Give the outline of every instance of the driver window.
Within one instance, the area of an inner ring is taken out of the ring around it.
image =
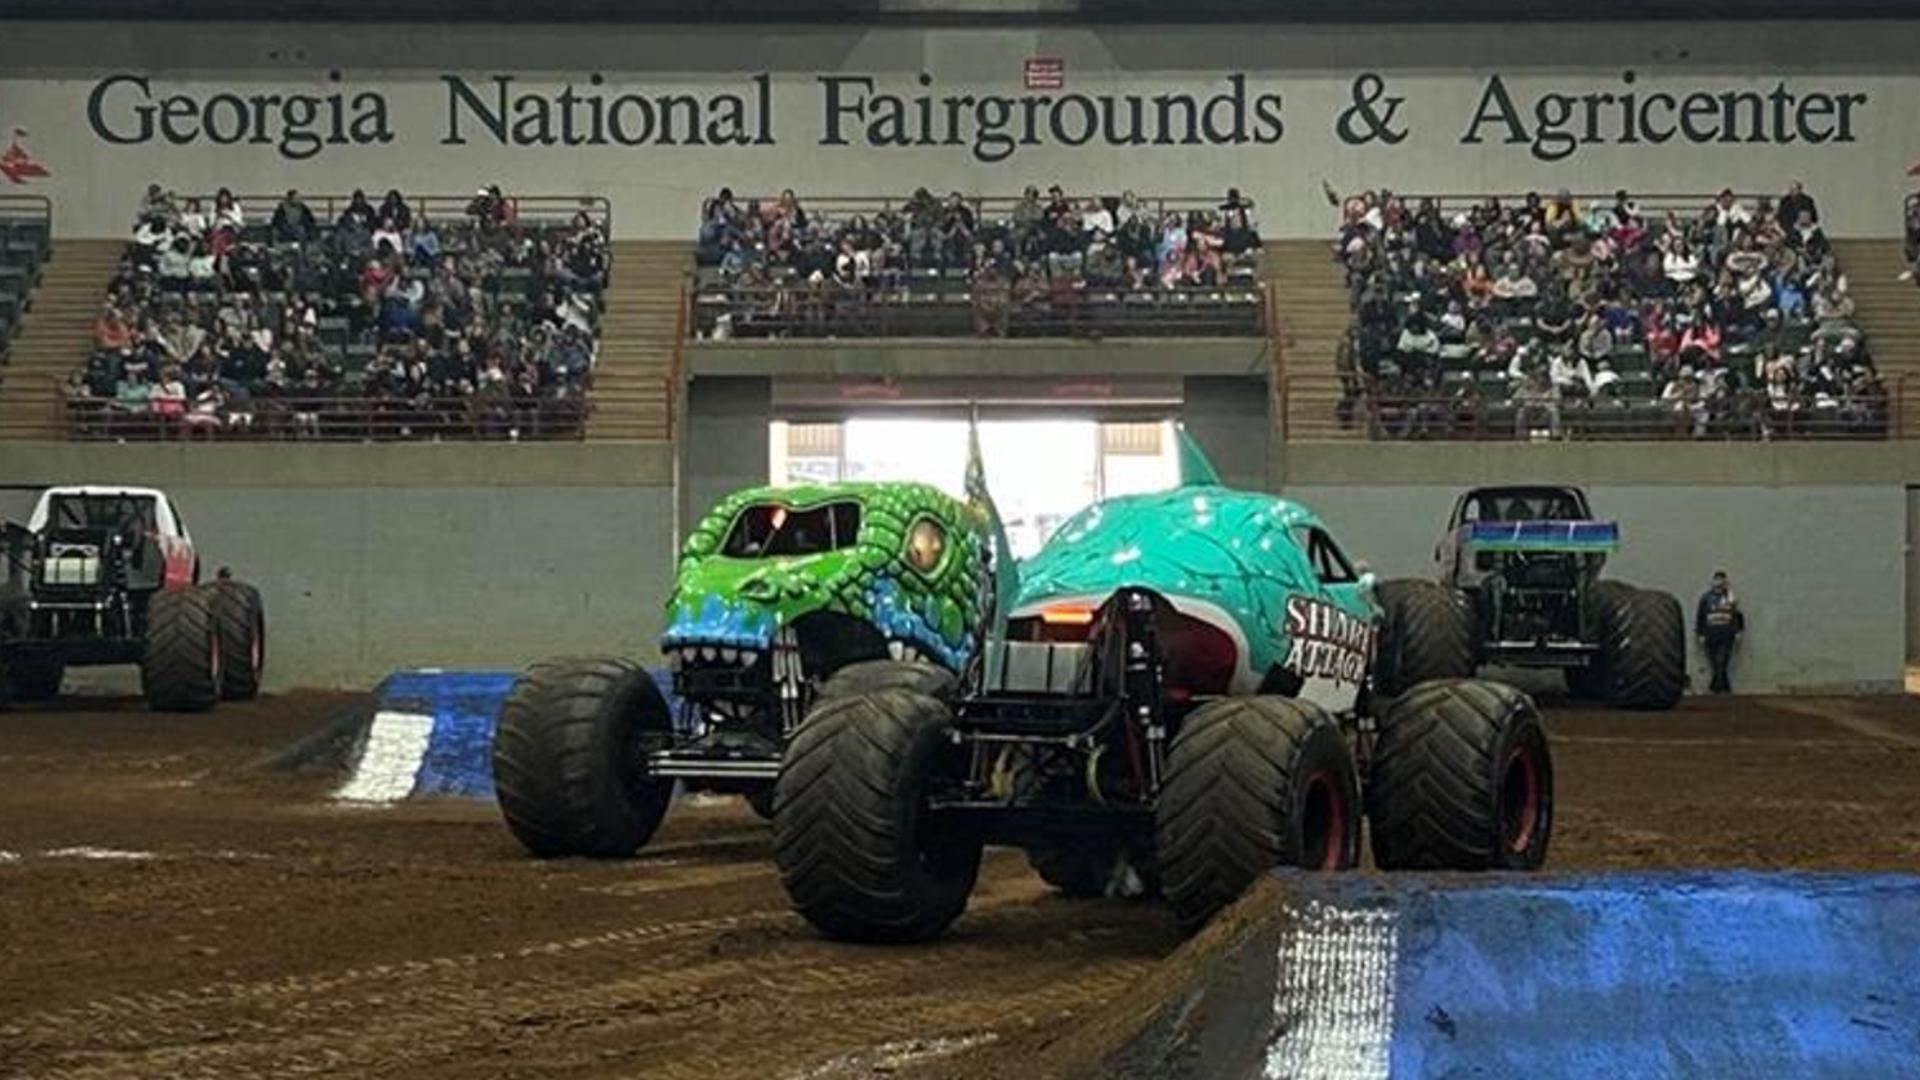
[[[1329,535],[1317,528],[1308,528],[1306,532],[1306,551],[1318,581],[1323,584],[1350,584],[1358,581],[1358,576],[1344,555]]]

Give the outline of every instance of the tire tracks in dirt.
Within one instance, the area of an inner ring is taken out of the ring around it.
[[[1087,905],[1038,904],[1025,883],[980,897],[958,940],[917,948],[876,949],[826,943],[788,912],[771,912],[647,925],[493,951],[413,960],[279,980],[232,982],[101,999],[81,1006],[19,1018],[0,1031],[49,1080],[136,1075],[190,1077],[427,1075],[452,1061],[498,1060],[507,1073],[529,1044],[541,1047],[539,1071],[591,1049],[597,1056],[576,1063],[588,1073],[628,1058],[635,1046],[652,1046],[652,1057],[629,1065],[651,1076],[728,1076],[746,1068],[765,1076],[792,1068],[803,1046],[816,1059],[909,1036],[965,1034],[1102,1000],[1144,970],[1159,949],[1114,948],[1125,928],[1082,925]],[[884,1004],[945,986],[962,972],[994,993],[936,995],[912,1016]],[[785,1030],[787,1038],[717,1046],[707,1033],[715,1020],[734,1030]],[[535,1072],[534,1058],[518,1066]]]

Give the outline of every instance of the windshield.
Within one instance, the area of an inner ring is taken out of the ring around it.
[[[1509,522],[1539,520],[1578,520],[1582,517],[1578,504],[1570,494],[1560,491],[1537,490],[1533,491],[1488,492],[1478,494],[1468,501],[1462,519],[1469,522]]]
[[[152,531],[156,526],[154,503],[151,498],[139,496],[57,496],[50,502],[49,525],[57,529],[104,529],[118,531],[136,526],[143,531]]]
[[[748,507],[737,517],[722,546],[722,555],[737,558],[808,555],[853,546],[857,539],[860,517],[859,505],[852,502],[838,502],[799,510],[771,503]]]

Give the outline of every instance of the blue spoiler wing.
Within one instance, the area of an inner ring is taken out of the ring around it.
[[[1512,522],[1474,522],[1463,526],[1463,540],[1473,547],[1484,550],[1565,550],[1610,551],[1618,548],[1620,539],[1618,523],[1611,521],[1564,521],[1540,520]]]

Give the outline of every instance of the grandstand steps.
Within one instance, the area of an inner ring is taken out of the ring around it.
[[[1280,377],[1287,404],[1289,426],[1293,427],[1294,413],[1305,409],[1317,417],[1326,411],[1326,386],[1335,374],[1335,354],[1352,318],[1343,270],[1332,258],[1329,240],[1284,240],[1265,243],[1265,274],[1271,288],[1282,347]],[[1307,393],[1292,393],[1287,384],[1309,379],[1320,386]]]
[[[588,439],[664,441],[672,438],[672,419],[679,391],[675,381],[683,329],[680,319],[683,289],[691,266],[691,245],[685,242],[623,241],[613,243],[612,270],[606,294],[606,307],[599,324],[600,337],[586,434]]]
[[[71,372],[85,365],[90,349],[91,329],[126,244],[118,240],[54,240],[51,259],[45,264],[39,283],[31,293],[19,336],[15,338],[0,371],[0,438],[59,438],[64,432],[61,383]]]
[[[1877,368],[1888,375],[1920,374],[1920,290],[1913,282],[1898,280],[1898,275],[1907,268],[1899,239],[1879,240],[1841,240],[1834,243],[1836,257],[1855,302],[1855,320],[1865,333]]]

